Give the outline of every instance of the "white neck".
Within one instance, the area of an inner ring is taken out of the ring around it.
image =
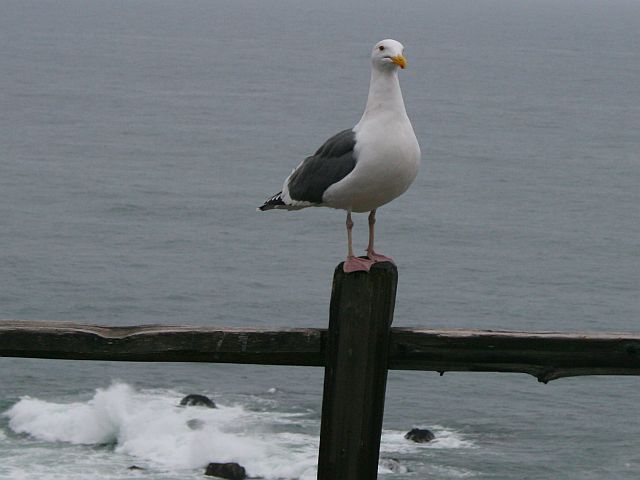
[[[377,112],[382,111],[406,116],[406,112],[398,78],[398,68],[380,69],[374,67],[372,69],[370,87],[367,102],[363,116],[359,123],[369,116]]]

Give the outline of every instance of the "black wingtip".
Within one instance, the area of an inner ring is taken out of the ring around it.
[[[277,194],[271,197],[267,200],[265,202],[262,206],[258,207],[258,211],[264,211],[281,207],[286,205],[282,198],[282,192],[278,192]]]

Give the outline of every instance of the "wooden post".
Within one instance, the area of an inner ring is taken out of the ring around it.
[[[393,319],[397,282],[397,269],[393,264],[386,262],[374,265],[369,272],[344,273],[341,264],[335,269],[330,309],[329,331],[327,337],[323,403],[318,470],[318,480],[372,480],[377,478],[377,472],[383,416],[387,375],[390,328]]]

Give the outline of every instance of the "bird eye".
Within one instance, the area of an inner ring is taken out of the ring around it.
[[[383,45],[381,45],[377,48],[381,51],[385,51],[383,50],[385,49]]]

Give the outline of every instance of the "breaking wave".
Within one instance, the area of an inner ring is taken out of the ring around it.
[[[25,396],[4,413],[11,431],[44,442],[61,442],[74,445],[107,446],[122,457],[118,464],[135,464],[151,470],[178,471],[200,469],[210,462],[237,462],[245,467],[249,475],[273,479],[315,479],[319,431],[319,422],[305,413],[256,412],[239,405],[219,405],[216,409],[177,406],[182,393],[171,390],[137,390],[125,383],[116,383],[105,389],[98,389],[88,401],[68,403],[55,403]],[[471,446],[455,432],[438,427],[433,429],[438,439],[426,445],[413,444],[404,439],[404,431],[383,431],[380,474],[406,473],[406,467],[388,461],[389,455],[415,452],[422,448],[457,448]],[[297,428],[286,428],[285,424],[295,424]],[[120,478],[106,475],[102,478]]]

